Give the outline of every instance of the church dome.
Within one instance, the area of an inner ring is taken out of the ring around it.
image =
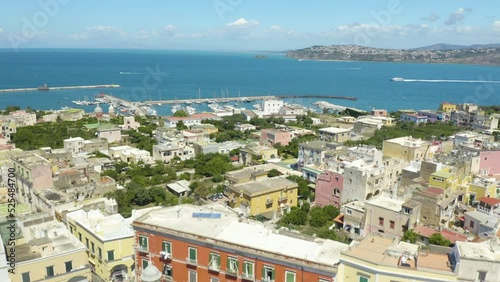
[[[98,104],[94,110],[94,113],[102,113],[103,111],[103,110]]]
[[[148,282],[153,282],[160,281],[162,275],[160,271],[151,263],[143,271],[141,275],[141,281]]]
[[[113,114],[111,113],[115,113],[115,109],[113,105],[111,103],[108,110],[108,113]]]

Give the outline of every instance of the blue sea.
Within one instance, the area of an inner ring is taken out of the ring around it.
[[[357,97],[357,101],[318,99],[297,99],[288,101],[310,106],[317,100],[325,100],[331,103],[366,110],[373,108],[384,108],[391,111],[399,109],[436,109],[441,101],[459,103],[470,102],[483,105],[500,104],[500,67],[451,64],[431,64],[321,61],[299,61],[287,58],[282,53],[218,52],[185,51],[119,50],[42,49],[26,49],[15,52],[9,49],[0,50],[0,89],[37,87],[46,83],[50,86],[64,86],[110,84],[120,84],[120,89],[87,89],[40,92],[0,93],[0,108],[10,105],[40,109],[59,109],[64,106],[81,107],[90,112],[94,106],[85,107],[72,104],[72,100],[90,100],[95,95],[102,92],[133,101],[167,99],[205,98],[268,95],[332,95]],[[160,115],[170,115],[170,106],[154,106]],[[402,77],[411,81],[399,82],[389,81],[393,77]],[[197,105],[199,111],[209,109],[204,105]],[[266,59],[256,59],[255,55],[265,55]]]

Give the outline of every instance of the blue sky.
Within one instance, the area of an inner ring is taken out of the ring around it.
[[[224,50],[284,50],[326,44],[356,44],[368,46],[394,48],[408,48],[441,43],[459,44],[500,43],[500,0],[473,1],[451,0],[369,0],[345,1],[323,0],[310,1],[288,0],[151,0],[147,1],[125,0],[39,0],[35,1],[1,1],[0,6],[0,48],[31,48],[35,47],[177,49]]]

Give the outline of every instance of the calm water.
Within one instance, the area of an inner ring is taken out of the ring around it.
[[[500,104],[500,67],[391,63],[298,61],[286,58],[281,54],[266,54],[267,59],[255,59],[255,53],[235,53],[163,51],[97,50],[25,50],[15,53],[10,50],[0,50],[0,88],[13,88],[36,87],[45,83],[51,86],[110,84],[120,84],[122,88],[102,90],[98,89],[38,92],[8,93],[0,94],[0,108],[10,105],[28,106],[39,109],[58,109],[64,106],[74,106],[70,101],[94,97],[98,93],[103,92],[134,101],[146,100],[198,98],[198,88],[202,98],[229,96],[240,96],[297,94],[301,95],[314,94],[356,96],[358,101],[330,100],[331,103],[368,110],[373,107],[390,109],[435,109],[441,101],[461,103],[472,102],[484,105],[491,104]],[[391,77],[433,81],[390,82]],[[155,106],[160,114],[170,114],[170,106]],[[293,102],[309,105],[316,99],[301,99]],[[469,81],[493,81],[489,82],[473,82]]]

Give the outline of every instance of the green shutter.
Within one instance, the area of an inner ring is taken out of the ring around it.
[[[295,273],[287,271],[286,274],[286,282],[295,282]]]
[[[217,266],[220,267],[221,261],[220,255],[217,255],[216,260],[217,258]]]
[[[230,259],[228,256],[226,263],[226,270],[230,270]]]
[[[368,278],[362,277],[360,275],[359,280],[359,282],[368,282]]]
[[[194,261],[198,260],[197,259],[197,252],[195,248],[190,248],[189,251],[189,258]]]
[[[265,267],[263,266],[261,270],[261,275],[262,279],[266,279],[265,272]]]
[[[275,271],[273,267],[272,271],[272,275],[271,279],[274,280],[275,278]]]
[[[148,265],[149,262],[146,260],[142,260],[142,265],[143,263],[142,268],[145,269],[146,269]]]

